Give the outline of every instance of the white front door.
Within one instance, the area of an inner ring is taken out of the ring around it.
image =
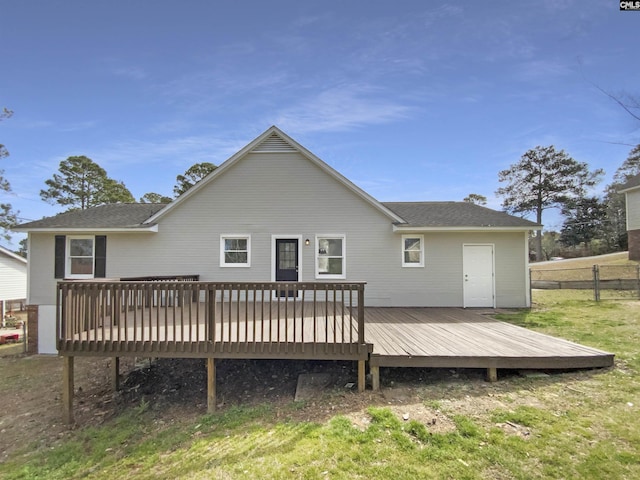
[[[463,245],[463,275],[464,307],[495,307],[494,282],[494,249],[493,245]]]

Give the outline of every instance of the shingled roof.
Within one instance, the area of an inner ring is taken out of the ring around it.
[[[639,174],[632,177],[624,184],[619,188],[618,192],[622,193],[623,192],[627,191],[640,187],[640,174]]]
[[[142,228],[142,223],[163,208],[166,204],[152,204],[137,203],[133,204],[113,204],[98,206],[90,209],[67,212],[17,226],[16,230],[59,229],[129,229]],[[150,225],[144,225],[146,229]]]
[[[401,227],[414,227],[425,228],[429,227],[488,228],[525,228],[537,229],[541,226],[533,222],[498,211],[466,202],[383,202],[383,205],[394,212],[405,220],[407,224]]]
[[[411,227],[422,228],[500,228],[537,229],[539,225],[533,222],[501,212],[466,202],[383,202],[382,205],[403,219],[406,223],[395,222],[397,226],[405,228]],[[104,205],[84,210],[68,212],[17,226],[18,231],[46,230],[105,229],[124,229],[149,228],[153,225],[143,223],[162,209],[165,204],[116,204]]]

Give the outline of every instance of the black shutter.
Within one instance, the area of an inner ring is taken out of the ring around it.
[[[55,253],[54,274],[54,278],[61,279],[65,277],[65,261],[66,237],[63,235],[55,235]]]
[[[95,269],[94,278],[104,278],[106,275],[106,246],[107,236],[95,236]]]

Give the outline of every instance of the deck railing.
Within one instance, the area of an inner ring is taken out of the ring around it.
[[[239,283],[178,280],[170,281],[158,278],[151,281],[65,281],[58,283],[57,318],[58,348],[62,354],[94,354],[173,356],[272,358],[363,358],[367,353],[364,336],[364,282],[308,283],[261,282]]]

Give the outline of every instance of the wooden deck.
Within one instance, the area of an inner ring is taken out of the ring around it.
[[[116,321],[110,313],[75,329],[73,335],[65,335],[59,340],[58,348],[63,355],[77,355],[140,356],[146,353],[157,357],[246,358],[317,359],[366,360],[372,349],[371,345],[359,344],[357,309],[329,301],[313,302],[272,299],[268,302],[219,301],[209,305],[204,302],[191,302],[166,306],[159,305],[120,312]]]
[[[358,390],[365,389],[365,362],[369,362],[375,391],[380,385],[380,367],[486,368],[490,380],[497,380],[497,369],[566,369],[608,367],[614,363],[612,354],[492,319],[473,310],[454,308],[377,308],[364,306],[364,283],[281,283],[236,283],[156,280],[152,281],[109,281],[59,282],[56,326],[58,351],[64,358],[63,381],[63,401],[65,422],[72,423],[73,375],[73,357],[80,355],[114,357],[112,381],[117,389],[119,356],[177,357],[198,357],[206,359],[208,371],[208,407],[211,412],[215,407],[215,360],[222,358],[320,359],[352,360],[358,362]]]
[[[379,381],[379,367],[487,368],[492,370],[495,376],[495,369],[566,369],[607,367],[613,365],[613,354],[493,319],[472,310],[456,308],[376,308],[366,307],[365,312],[365,340],[374,345],[369,361],[374,377],[374,387]]]

